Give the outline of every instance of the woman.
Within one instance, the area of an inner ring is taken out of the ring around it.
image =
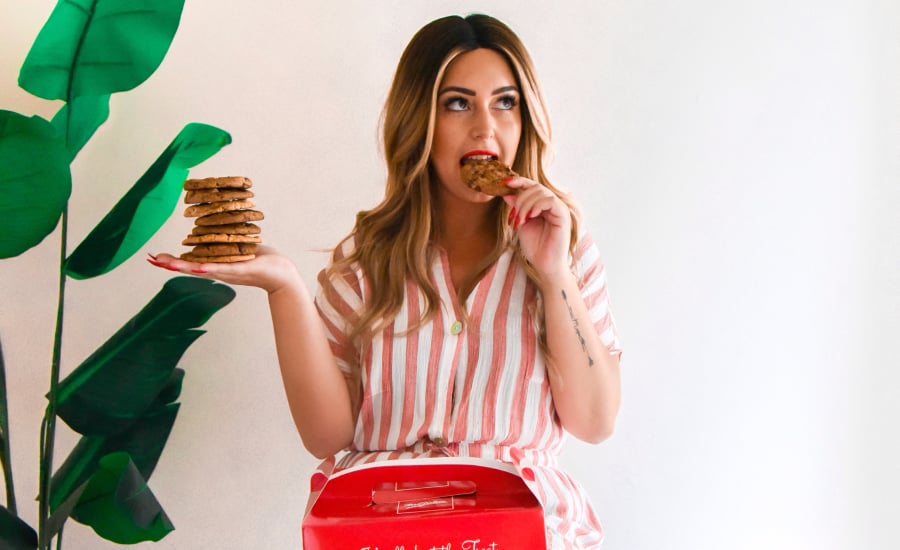
[[[433,20],[414,36],[400,60],[383,116],[384,145],[388,171],[385,199],[373,209],[359,213],[353,231],[335,248],[330,265],[320,273],[318,291],[313,301],[291,261],[268,248],[252,261],[236,264],[194,264],[162,253],[151,263],[231,283],[259,286],[268,292],[282,376],[292,414],[306,448],[317,457],[328,458],[346,450],[336,467],[344,468],[369,461],[409,457],[466,456],[494,459],[515,464],[544,507],[549,548],[592,548],[601,544],[602,529],[582,489],[556,465],[565,431],[585,441],[600,442],[612,433],[620,402],[618,341],[607,298],[605,272],[589,236],[580,230],[572,202],[549,182],[542,167],[550,136],[547,115],[529,55],[515,34],[504,24],[486,15]],[[521,175],[505,181],[516,193],[497,198],[466,187],[459,172],[463,158],[488,155],[497,157]]]

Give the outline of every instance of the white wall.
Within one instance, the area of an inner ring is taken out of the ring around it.
[[[897,430],[900,378],[895,340],[900,324],[898,177],[900,173],[900,8],[894,0],[708,0],[412,2],[234,2],[188,0],[174,45],[157,73],[135,91],[113,96],[111,118],[75,161],[69,245],[77,244],[188,121],[208,122],[231,132],[235,143],[192,171],[193,176],[243,174],[255,180],[265,239],[293,256],[310,286],[326,256],[314,250],[332,246],[350,227],[355,212],[379,200],[383,173],[377,139],[377,118],[397,59],[406,42],[421,25],[441,15],[483,10],[509,22],[529,45],[547,90],[556,137],[555,180],[578,196],[608,265],[614,304],[624,345],[624,407],[615,437],[596,448],[572,440],[563,457],[565,465],[588,487],[606,527],[608,550],[887,549],[900,546],[894,523],[900,491],[900,443]],[[299,526],[314,460],[305,453],[290,421],[274,356],[265,297],[255,289],[239,289],[236,300],[206,325],[209,331],[187,352],[182,411],[151,485],[178,529],[153,548],[193,549],[299,548]],[[59,233],[21,257],[0,262],[0,329],[8,370],[16,483],[23,517],[34,522],[38,430],[49,368]],[[144,304],[169,276],[137,256],[106,277],[68,285],[63,369],[71,369]],[[51,117],[57,107],[16,88],[17,71],[54,1],[0,2],[0,108]],[[178,251],[191,222],[176,213],[147,246],[147,251]],[[64,535],[67,548],[113,548],[72,522]],[[74,438],[64,427],[57,448],[63,457]]]

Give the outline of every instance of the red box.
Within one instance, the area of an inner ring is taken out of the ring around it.
[[[385,461],[351,468],[332,475],[302,521],[303,545],[304,550],[546,550],[544,518],[540,504],[512,466],[494,461],[465,458],[422,459]]]

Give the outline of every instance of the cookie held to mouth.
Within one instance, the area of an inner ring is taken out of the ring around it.
[[[506,185],[503,181],[519,175],[495,157],[483,155],[465,157],[461,162],[461,173],[463,181],[472,189],[489,195],[498,196],[515,194],[517,190]]]

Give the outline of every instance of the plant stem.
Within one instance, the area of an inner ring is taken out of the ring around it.
[[[3,469],[4,480],[6,492],[6,507],[14,516],[18,515],[12,471],[10,444],[9,424],[6,381],[5,364],[2,347],[2,342],[0,342],[0,436],[2,436],[2,447],[0,447],[0,465]]]
[[[67,229],[68,205],[62,210],[61,223],[61,235],[58,301],[56,324],[51,368],[50,387],[48,394],[48,403],[42,428],[40,465],[39,510],[39,550],[49,550],[52,537],[46,532],[47,524],[50,514],[50,485],[53,461],[56,421],[57,389],[59,385],[64,309],[65,285],[67,277],[63,268],[67,253]]]

